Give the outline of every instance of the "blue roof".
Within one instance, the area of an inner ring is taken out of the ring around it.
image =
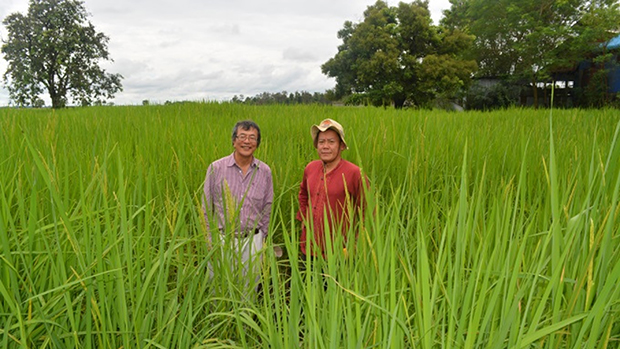
[[[618,35],[610,40],[606,45],[607,49],[616,49],[620,47],[620,35]]]

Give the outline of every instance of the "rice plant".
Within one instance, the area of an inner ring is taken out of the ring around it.
[[[11,348],[483,348],[615,348],[620,346],[620,138],[620,117],[616,110],[555,110],[552,117],[545,111],[514,109],[489,113],[471,112],[459,113],[318,106],[253,106],[211,103],[189,103],[164,106],[77,108],[57,111],[0,109],[0,347]],[[208,246],[201,207],[202,183],[208,163],[232,152],[230,133],[235,121],[251,118],[261,126],[263,141],[255,155],[273,168],[275,195],[270,234],[262,265],[262,290],[258,294],[245,289],[218,250],[227,246]],[[329,116],[344,125],[350,149],[343,156],[361,166],[370,181],[365,218],[350,230],[346,253],[335,247],[325,259],[309,260],[300,253],[297,195],[304,165],[317,157],[310,138],[310,126]],[[223,267],[210,278],[209,264],[218,260]],[[282,247],[285,256],[276,257],[273,246]]]

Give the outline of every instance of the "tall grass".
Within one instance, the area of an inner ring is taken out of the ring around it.
[[[615,348],[620,346],[620,205],[620,118],[617,111],[556,110],[551,121],[548,112],[518,109],[489,113],[454,113],[312,106],[255,107],[225,104],[186,104],[169,106],[80,108],[60,111],[0,109],[0,346],[11,348],[243,348],[373,348]],[[282,245],[286,256],[277,259],[271,248],[264,253],[262,294],[258,296],[246,291],[226,268],[209,279],[209,262],[221,258],[216,248],[208,248],[199,197],[208,163],[232,152],[230,133],[236,120],[251,118],[261,126],[263,141],[256,155],[271,166],[274,176],[275,196],[269,245]],[[299,183],[305,164],[316,157],[310,138],[310,126],[329,116],[344,124],[349,148],[344,157],[360,165],[371,180],[366,217],[348,233],[357,236],[356,244],[348,246],[349,254],[331,253],[325,260],[309,261],[298,251],[300,224],[294,220]]]

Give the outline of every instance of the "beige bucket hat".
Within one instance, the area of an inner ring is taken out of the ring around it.
[[[332,129],[338,133],[342,142],[345,146],[345,149],[348,149],[344,136],[344,130],[341,124],[340,124],[334,120],[328,118],[324,120],[318,125],[313,125],[311,128],[311,133],[313,141],[315,148],[317,147],[317,140],[319,132],[323,132],[329,129]]]

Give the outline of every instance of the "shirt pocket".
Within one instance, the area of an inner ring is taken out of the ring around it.
[[[246,199],[250,204],[253,207],[257,210],[261,209],[264,201],[265,193],[262,192],[257,190],[250,190]]]

